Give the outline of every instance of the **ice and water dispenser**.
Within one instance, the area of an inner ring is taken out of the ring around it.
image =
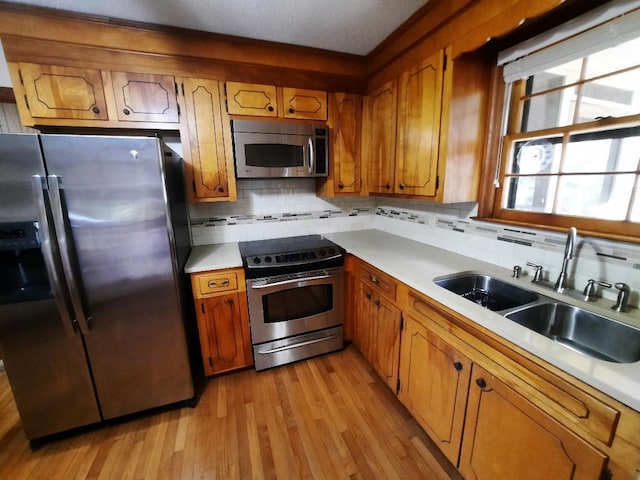
[[[0,303],[15,303],[48,298],[52,297],[49,285],[45,263],[40,247],[40,240],[37,222],[13,222],[11,223],[0,223]]]

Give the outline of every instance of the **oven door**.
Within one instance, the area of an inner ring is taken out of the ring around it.
[[[237,178],[283,177],[308,177],[313,175],[314,167],[314,140],[313,136],[269,133],[255,133],[235,132],[234,137],[234,144]]]
[[[343,324],[343,292],[344,280],[343,267],[337,268],[246,280],[252,341],[254,345]]]

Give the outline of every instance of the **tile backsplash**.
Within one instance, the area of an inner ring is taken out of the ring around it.
[[[477,203],[441,205],[423,201],[370,197],[346,197],[325,199],[315,196],[315,179],[270,179],[266,180],[238,180],[238,201],[195,205],[190,206],[192,245],[200,245],[320,233],[361,230],[374,228],[510,269],[516,264],[532,272],[526,261],[542,265],[547,279],[555,280],[559,272],[565,247],[565,234],[475,221],[471,219],[477,212]],[[577,288],[582,289],[590,278],[628,284],[633,292],[630,304],[637,306],[640,287],[640,245],[582,237],[578,230],[577,254],[570,266],[570,277]],[[617,291],[604,288],[601,293],[605,298],[615,299]]]

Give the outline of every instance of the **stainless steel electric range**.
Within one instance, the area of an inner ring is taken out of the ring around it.
[[[261,370],[341,349],[343,345],[344,275],[344,253],[338,246],[320,235],[310,235],[258,241],[240,242],[239,246],[245,270],[255,368]]]

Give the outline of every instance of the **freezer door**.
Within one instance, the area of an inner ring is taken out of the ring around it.
[[[103,417],[107,419],[192,398],[194,393],[177,282],[177,275],[168,222],[160,142],[156,138],[42,135],[42,146],[50,178],[49,186],[58,184],[60,204],[55,204],[56,192],[52,192],[52,210],[61,209],[64,214],[67,244],[60,243],[63,257],[67,256],[67,267],[74,269],[69,290],[78,292],[82,315],[87,319],[85,342]]]
[[[74,428],[99,422],[101,419],[80,335],[69,337],[63,326],[53,298],[35,301],[0,305],[0,340],[5,366],[25,433],[31,440]]]
[[[0,349],[24,429],[28,438],[33,439],[100,421],[100,416],[81,336],[75,332],[66,309],[61,312],[58,307],[66,307],[65,284],[54,284],[56,275],[54,258],[45,259],[49,254],[56,255],[47,241],[46,220],[39,217],[46,211],[46,204],[35,202],[32,175],[46,178],[37,135],[0,134],[0,220],[5,226],[12,222],[39,222],[40,251],[37,245],[9,245],[11,240],[3,237],[0,241],[0,272],[2,285],[0,299]],[[23,279],[24,274],[30,279],[28,284],[37,283],[26,288]],[[46,195],[41,189],[39,194],[43,202]],[[10,281],[20,276],[20,281]]]

